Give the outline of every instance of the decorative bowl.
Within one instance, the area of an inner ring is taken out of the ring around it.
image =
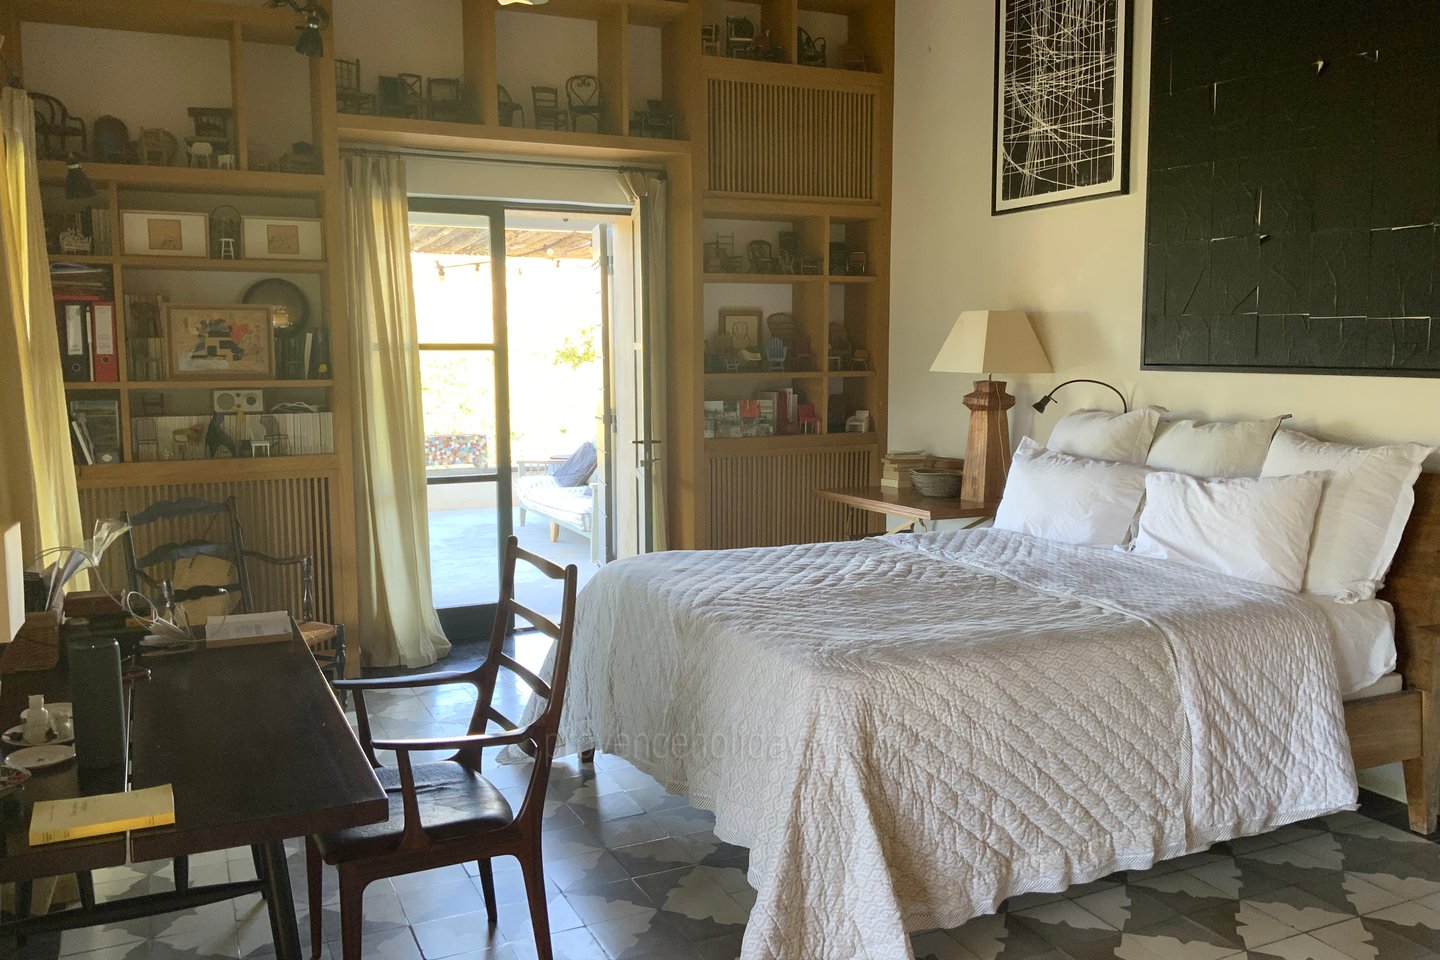
[[[961,495],[962,475],[957,471],[952,470],[921,468],[912,468],[910,473],[913,486],[922,496],[936,498],[953,498]]]

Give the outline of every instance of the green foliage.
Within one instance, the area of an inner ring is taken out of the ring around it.
[[[568,336],[564,338],[560,347],[556,349],[553,359],[554,366],[568,366],[574,369],[579,369],[584,365],[598,360],[599,356],[595,342],[599,329],[599,325],[592,325],[583,329],[573,338]]]

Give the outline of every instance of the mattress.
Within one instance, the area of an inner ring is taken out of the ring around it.
[[[1353,806],[1357,794],[1326,619],[1294,594],[1180,565],[983,529],[765,549],[663,553],[631,558],[604,567],[581,594],[562,734],[567,750],[595,748],[625,757],[698,807],[714,810],[719,838],[751,849],[749,879],[758,892],[742,948],[743,960],[830,960],[910,956],[906,931],[959,925],[1019,893],[1063,890],[1119,869],[1137,869],[1227,839]]]
[[[1343,699],[1347,701],[1358,700],[1398,692],[1403,689],[1404,683],[1402,675],[1397,672],[1387,674],[1368,686],[1359,689],[1344,695]]]
[[[1302,598],[1322,614],[1331,629],[1331,648],[1341,692],[1348,695],[1378,682],[1383,677],[1395,670],[1397,661],[1393,608],[1385,601],[1373,599],[1352,603],[1341,603],[1329,597],[1302,593]]]

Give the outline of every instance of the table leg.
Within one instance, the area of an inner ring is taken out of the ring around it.
[[[277,960],[301,960],[301,951],[295,910],[283,841],[271,841],[260,846],[265,869],[265,894],[276,952]]]

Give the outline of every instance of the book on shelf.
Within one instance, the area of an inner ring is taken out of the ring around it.
[[[145,789],[57,800],[40,800],[33,804],[28,837],[31,846],[105,835],[174,824],[175,820],[173,791],[170,783]]]
[[[162,327],[162,321],[165,299],[162,294],[127,294],[124,298],[124,312],[131,380],[141,382],[163,380],[165,375],[165,345]]]
[[[98,300],[72,295],[56,295],[54,299],[58,340],[64,382],[90,382],[94,379],[91,355],[91,325],[92,305]]]

